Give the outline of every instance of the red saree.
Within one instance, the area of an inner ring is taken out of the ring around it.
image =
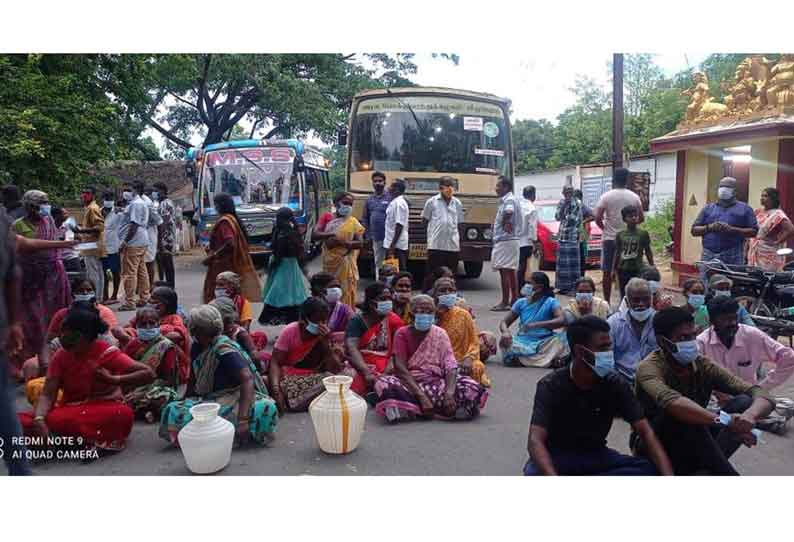
[[[262,290],[258,275],[253,264],[246,239],[232,215],[222,215],[215,224],[210,234],[210,250],[216,250],[228,241],[232,241],[232,249],[222,257],[214,259],[208,266],[203,289],[203,302],[208,303],[215,298],[215,287],[217,275],[222,272],[232,271],[239,275],[241,283],[241,295],[253,303],[261,300]]]
[[[188,382],[190,373],[190,358],[189,354],[190,344],[190,338],[189,333],[181,317],[177,314],[165,315],[159,320],[161,333],[163,336],[173,333],[179,334],[180,339],[174,341],[178,348],[178,356],[177,360],[180,383]],[[134,316],[129,322],[125,328],[125,332],[132,336],[133,340],[137,340],[137,332],[136,319]]]
[[[392,355],[394,335],[399,328],[404,326],[403,320],[392,312],[378,323],[370,327],[361,337],[359,343],[359,349],[365,362],[372,373],[377,377],[387,372],[387,368]],[[360,373],[356,370],[351,389],[356,393],[363,396],[368,392],[366,381]]]

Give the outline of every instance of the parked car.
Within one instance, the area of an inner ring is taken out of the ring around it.
[[[557,237],[559,223],[555,217],[558,200],[544,200],[534,202],[538,215],[538,222],[537,231],[540,251],[532,256],[537,258],[538,268],[542,270],[554,270],[556,266],[556,260],[558,248]],[[600,265],[602,245],[602,230],[592,221],[590,227],[590,236],[586,260],[587,268],[594,268]]]

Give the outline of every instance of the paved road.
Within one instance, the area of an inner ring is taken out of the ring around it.
[[[309,414],[287,414],[280,421],[276,440],[268,449],[250,448],[234,451],[230,466],[221,474],[230,475],[518,475],[527,457],[526,444],[528,422],[536,383],[547,370],[503,367],[497,359],[490,362],[487,368],[494,384],[484,415],[472,422],[451,423],[436,421],[424,421],[388,426],[370,411],[361,444],[356,451],[346,456],[332,456],[322,453],[317,446]],[[69,462],[40,464],[35,466],[36,473],[50,475],[189,475],[180,452],[167,446],[157,435],[157,426],[137,422],[125,452],[88,464]],[[737,468],[744,474],[763,475],[794,474],[794,432],[783,438],[768,434],[764,434],[764,444],[753,450],[742,448],[734,457]],[[496,330],[500,315],[488,311],[498,298],[498,277],[487,268],[480,279],[461,282],[461,291],[474,308],[480,328]],[[195,259],[183,258],[177,264],[177,280],[181,303],[186,307],[198,304],[204,272]],[[611,446],[627,452],[628,426],[617,419],[609,438]],[[794,382],[780,392],[794,397]],[[20,389],[18,404],[23,409],[26,403]],[[266,328],[272,340],[278,328]],[[316,260],[309,267],[315,271],[319,264]],[[130,313],[124,313],[121,318],[128,319]],[[254,307],[257,315],[261,305]]]

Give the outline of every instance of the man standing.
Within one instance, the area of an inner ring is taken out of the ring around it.
[[[652,296],[647,281],[639,278],[633,278],[628,282],[626,289],[627,309],[616,313],[609,317],[608,321],[615,355],[616,370],[630,382],[634,381],[636,369],[641,360],[657,349],[657,343],[652,323],[652,317],[655,311],[652,306]]]
[[[527,266],[537,243],[537,211],[534,205],[536,197],[536,190],[534,186],[530,185],[523,188],[523,198],[520,202],[522,212],[523,222],[520,241],[519,264],[517,275],[517,285],[519,292],[526,282]]]
[[[564,186],[563,191],[563,199],[559,201],[555,217],[559,224],[558,231],[558,250],[556,258],[556,287],[559,293],[566,295],[570,295],[574,289],[576,281],[580,278],[580,248],[579,235],[583,217],[582,213],[581,202],[572,196],[574,191],[572,186]]]
[[[113,292],[111,297],[110,292],[110,286],[106,279],[102,303],[106,305],[111,304],[115,304],[118,300],[118,294],[120,287],[120,276],[121,266],[119,252],[120,239],[119,238],[119,226],[123,211],[121,207],[117,209],[114,192],[110,191],[106,191],[103,195],[103,206],[102,211],[105,221],[104,241],[106,254],[103,260],[103,268],[105,272],[110,271],[112,277],[113,287]]]
[[[386,212],[384,246],[389,257],[397,257],[399,261],[400,271],[407,271],[408,239],[409,207],[404,195],[406,188],[405,181],[401,179],[395,179],[390,186],[391,199]]]
[[[10,355],[16,355],[22,348],[23,332],[19,317],[21,313],[19,271],[16,264],[14,236],[10,226],[10,221],[4,209],[0,209],[0,277],[2,281],[0,288],[0,452],[6,464],[9,475],[31,475],[30,469],[24,456],[26,451],[15,443],[15,439],[19,438],[22,434],[14,403],[14,388],[9,380],[8,359]]]
[[[702,261],[717,259],[728,265],[743,265],[745,261],[744,250],[745,239],[756,236],[758,229],[758,225],[753,209],[745,203],[737,201],[735,197],[736,187],[736,179],[729,177],[725,177],[719,181],[718,196],[718,202],[708,204],[703,208],[694,222],[691,229],[691,235],[698,237],[703,237]],[[703,267],[701,274],[705,284],[705,271]]]
[[[149,207],[142,198],[144,187],[142,182],[136,182],[134,187],[126,183],[123,188],[123,197],[127,204],[119,226],[119,237],[121,242],[119,247],[122,265],[122,280],[124,288],[124,302],[118,311],[131,311],[136,309],[136,295],[138,299],[137,306],[144,306],[149,298],[149,277],[144,259],[149,245],[147,226],[149,222]]]
[[[518,299],[518,290],[516,273],[520,251],[519,238],[521,232],[522,218],[521,209],[513,193],[513,182],[500,175],[495,190],[500,199],[500,204],[496,214],[493,230],[491,262],[493,269],[498,270],[500,275],[502,298],[499,304],[491,308],[491,311],[502,312],[510,311],[513,303]]]
[[[151,187],[144,187],[144,191],[141,195],[141,198],[148,207],[149,213],[149,218],[147,228],[147,232],[148,244],[144,259],[150,285],[153,284],[155,277],[155,270],[158,248],[158,227],[162,222],[158,210],[159,201]]]
[[[628,206],[636,206],[640,211],[640,223],[644,222],[644,215],[642,209],[642,203],[638,195],[626,188],[628,183],[629,171],[624,168],[617,168],[613,173],[612,189],[603,194],[596,205],[595,222],[602,230],[602,249],[601,268],[603,275],[602,286],[605,300],[611,304],[611,297],[615,251],[615,240],[618,232],[626,228],[622,216],[622,209]]]
[[[660,348],[641,362],[637,370],[636,393],[656,433],[667,451],[677,475],[690,475],[705,471],[714,475],[738,475],[728,460],[742,443],[749,447],[757,444],[757,438],[752,431],[757,421],[767,416],[775,408],[775,403],[763,388],[746,382],[699,354],[692,315],[685,308],[671,307],[658,312],[652,321]],[[713,390],[735,397],[729,402],[724,404],[718,416],[706,409]],[[644,442],[635,442],[635,448],[639,454],[644,453]]]
[[[459,225],[464,219],[464,209],[459,199],[453,196],[455,180],[450,177],[440,177],[439,182],[439,194],[429,198],[425,204],[422,214],[423,225],[427,232],[427,269],[423,291],[427,291],[432,288],[433,270],[446,265],[453,273],[457,272],[460,250]]]
[[[593,315],[587,315],[572,324],[566,329],[572,360],[571,366],[559,369],[541,379],[537,385],[528,442],[529,459],[524,470],[525,475],[650,475],[658,473],[670,476],[673,472],[672,465],[627,383],[613,371],[614,356],[607,322]],[[607,446],[607,436],[612,426],[613,419],[618,416],[624,419],[648,445],[649,454],[654,464],[645,459],[622,454]]]
[[[366,229],[366,238],[371,240],[374,262],[376,280],[379,280],[379,271],[385,257],[386,251],[384,245],[386,212],[391,199],[391,193],[384,190],[386,179],[385,174],[376,170],[371,177],[374,194],[368,197],[365,203],[361,222]]]
[[[25,210],[20,201],[20,195],[18,187],[12,184],[3,186],[2,195],[3,203],[8,219],[12,222],[25,216]]]
[[[580,241],[580,277],[586,276],[588,247],[590,236],[591,224],[594,220],[595,216],[590,208],[584,204],[582,191],[577,188],[572,196],[580,202],[582,210],[582,224],[580,227],[579,237]]]
[[[96,190],[92,185],[83,189],[81,197],[85,209],[82,226],[75,231],[82,236],[81,241],[88,243],[96,243],[98,248],[81,251],[85,265],[87,278],[93,283],[98,298],[104,294],[105,275],[102,263],[102,259],[105,255],[104,240],[105,218],[95,198]]]
[[[174,255],[176,248],[176,208],[173,202],[168,196],[168,189],[164,182],[159,182],[154,184],[154,190],[153,195],[158,203],[158,210],[162,222],[158,227],[157,262],[160,280],[164,280],[170,288],[175,289],[175,280]]]

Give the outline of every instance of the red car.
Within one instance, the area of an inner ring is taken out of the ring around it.
[[[557,236],[559,224],[555,217],[558,200],[542,200],[534,203],[537,210],[538,218],[537,234],[540,247],[540,253],[532,256],[538,259],[538,265],[540,270],[555,270],[558,245]],[[591,268],[600,266],[602,246],[602,231],[594,222],[590,222],[590,236],[586,258],[587,268]]]

